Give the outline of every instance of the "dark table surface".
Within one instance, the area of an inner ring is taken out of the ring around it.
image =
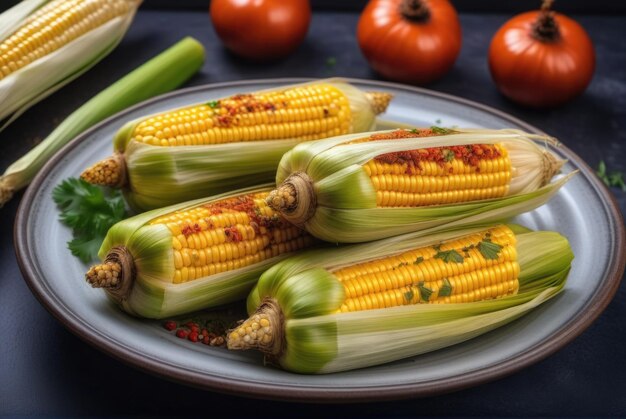
[[[232,416],[372,416],[409,417],[419,415],[511,415],[626,415],[626,286],[623,282],[612,303],[590,328],[559,352],[516,374],[484,385],[450,394],[426,399],[355,405],[307,405],[253,400],[192,389],[145,373],[112,359],[70,333],[43,308],[29,291],[19,271],[13,249],[13,223],[21,194],[0,210],[0,372],[0,414],[23,415],[201,415],[227,412]],[[138,65],[186,35],[192,35],[204,44],[208,53],[204,69],[187,84],[194,85],[240,79],[280,77],[324,77],[334,75],[376,79],[358,50],[354,34],[358,17],[356,13],[316,12],[306,41],[295,54],[276,64],[249,65],[226,52],[217,40],[205,12],[166,12],[149,10],[140,12],[125,39],[113,53],[81,78],[30,110],[1,135],[0,169],[4,169],[54,128],[66,115],[93,95]],[[626,60],[624,16],[576,16],[595,41],[598,62],[595,76],[586,94],[558,110],[534,111],[520,108],[501,97],[491,82],[486,63],[486,54],[490,38],[508,16],[500,15],[463,14],[461,18],[464,34],[463,49],[452,71],[440,81],[427,87],[487,104],[516,116],[559,138],[594,167],[603,159],[610,169],[626,171]],[[626,208],[626,194],[613,189],[623,214]],[[335,66],[326,64],[329,57],[335,57]]]

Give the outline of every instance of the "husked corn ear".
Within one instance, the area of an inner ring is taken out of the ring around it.
[[[247,302],[248,318],[226,334],[228,348],[237,350],[256,349],[264,353],[268,362],[298,373],[328,373],[381,364],[431,351],[465,341],[516,319],[556,295],[563,289],[574,256],[567,239],[557,233],[545,231],[534,232],[517,225],[496,225],[489,228],[469,227],[427,235],[412,233],[352,246],[337,246],[309,251],[278,263],[261,275]]]
[[[132,2],[128,0],[53,0],[27,18],[22,26],[6,39],[0,43],[0,80],[42,57],[60,48],[84,34],[114,18],[128,13],[132,6]]]
[[[346,298],[340,309],[341,312],[365,310],[421,303],[452,303],[469,302],[496,298],[515,293],[519,286],[518,280],[519,266],[516,261],[515,237],[508,227],[500,227],[481,234],[476,234],[436,246],[417,249],[402,254],[344,268],[333,273],[344,286]],[[489,252],[481,251],[484,247],[490,248]]]
[[[304,247],[312,243],[311,238],[304,231],[285,222],[265,203],[266,193],[259,193],[223,200],[218,202],[176,212],[159,217],[149,222],[151,226],[164,225],[172,235],[172,252],[175,270],[172,277],[162,279],[175,284],[187,282],[217,274],[242,268]],[[91,278],[104,278],[100,272],[119,271],[110,261],[90,269],[87,275],[88,282],[95,287],[108,286],[110,281],[96,281]]]
[[[205,104],[162,114],[148,119],[137,125],[132,136],[135,141],[158,146],[209,145],[232,142],[292,138],[309,140],[350,133],[351,115],[350,104],[345,94],[331,84],[315,84],[271,92],[254,94],[240,94]]]
[[[84,171],[81,177],[88,182],[107,186],[124,188],[128,202],[134,208],[140,210],[156,208],[260,183],[274,181],[278,164],[282,156],[296,145],[304,141],[369,130],[376,126],[376,115],[385,111],[391,99],[391,94],[379,92],[364,92],[342,80],[330,79],[321,81],[282,87],[248,94],[239,94],[130,121],[118,131],[114,139],[115,155],[96,164]],[[102,175],[113,168],[119,172],[115,175]],[[110,162],[116,160],[115,168]]]
[[[445,225],[449,222],[461,223],[475,215],[490,213],[511,217],[540,205],[566,181],[567,177],[550,182],[563,163],[537,141],[556,143],[552,139],[512,130],[454,130],[433,127],[424,129],[404,129],[342,136],[320,142],[301,143],[283,156],[276,176],[277,188],[268,196],[268,204],[291,222],[304,228],[319,239],[336,242],[362,242]]]

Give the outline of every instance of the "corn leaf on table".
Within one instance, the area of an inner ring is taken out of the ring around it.
[[[512,376],[486,385],[437,398],[365,405],[309,406],[260,401],[251,402],[235,397],[196,390],[147,375],[106,356],[70,334],[37,303],[20,277],[11,247],[12,223],[18,203],[17,199],[0,211],[5,221],[0,224],[0,254],[3,262],[0,274],[0,321],[6,336],[1,346],[0,380],[5,390],[0,396],[0,413],[76,415],[99,414],[197,414],[199,408],[193,400],[200,400],[213,406],[238,404],[241,415],[269,411],[275,416],[293,416],[294,411],[317,416],[411,416],[415,414],[476,415],[573,415],[626,414],[624,381],[625,361],[616,350],[625,340],[626,296],[623,284],[610,307],[588,331],[564,349],[546,360]],[[307,44],[297,54],[281,64],[255,67],[239,62],[221,50],[202,10],[197,12],[179,12],[172,15],[154,11],[140,11],[127,37],[113,54],[76,83],[71,91],[55,95],[34,108],[0,135],[12,140],[3,142],[2,164],[6,165],[27,150],[34,138],[45,136],[72,109],[127,72],[126,64],[137,65],[187,33],[197,37],[208,47],[212,63],[192,83],[199,84],[242,78],[278,76],[333,76],[372,77],[354,43],[352,31],[356,24],[357,14],[320,13],[315,16]],[[600,50],[598,72],[587,95],[558,111],[540,114],[517,108],[500,98],[488,79],[482,60],[490,36],[505,19],[504,15],[462,15],[463,28],[472,33],[452,74],[431,87],[495,106],[528,121],[562,139],[593,166],[602,158],[614,170],[626,170],[624,98],[617,93],[625,87],[623,74],[613,72],[626,67],[623,55],[602,53],[606,51],[619,51],[621,17],[589,17],[580,19],[597,42]],[[104,386],[116,386],[119,396],[114,403],[103,403],[99,391]],[[337,58],[335,68],[329,68],[319,50]],[[626,209],[624,194],[616,192],[622,211]],[[172,32],[158,31],[165,21]]]

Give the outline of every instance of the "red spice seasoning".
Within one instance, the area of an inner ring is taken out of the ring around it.
[[[188,225],[182,228],[182,234],[186,237],[194,233],[197,233],[201,231],[201,227],[196,223],[192,225]]]
[[[466,145],[426,148],[422,149],[403,151],[383,154],[374,158],[380,162],[390,164],[407,164],[406,174],[419,174],[422,170],[421,162],[436,162],[440,167],[455,159],[460,160],[467,165],[474,167],[477,172],[479,169],[479,164],[481,160],[491,160],[500,157],[501,153],[497,146],[489,144],[473,144],[471,145]],[[450,132],[440,129],[436,130],[432,129],[414,130],[399,130],[388,133],[371,135],[369,139],[373,141],[382,140],[428,137]]]
[[[216,109],[217,114],[214,118],[215,124],[221,127],[230,127],[238,124],[239,120],[238,115],[260,112],[264,112],[268,111],[273,112],[279,109],[283,109],[289,106],[288,102],[282,100],[279,104],[260,100],[252,94],[237,94],[226,99],[208,103],[211,108]]]

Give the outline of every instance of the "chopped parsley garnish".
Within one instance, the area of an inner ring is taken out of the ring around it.
[[[422,301],[428,302],[431,295],[432,295],[433,291],[429,288],[424,285],[424,282],[419,282],[418,287],[420,293],[420,297]]]
[[[442,260],[447,263],[453,262],[456,263],[463,263],[464,259],[464,257],[454,249],[453,249],[446,251],[442,251],[438,249],[435,249],[437,252],[434,257]]]
[[[423,262],[424,260],[424,258],[420,256],[418,257],[417,257],[413,263],[415,265],[417,265]]]
[[[435,133],[441,135],[445,135],[453,133],[454,131],[450,129],[436,126],[431,126],[430,129]]]
[[[493,260],[498,258],[500,250],[504,247],[496,243],[492,243],[490,239],[485,239],[478,244],[478,249],[484,258],[489,260]]]
[[[405,299],[409,302],[414,298],[414,293],[412,288],[408,288],[410,289],[406,292],[404,294]]]
[[[606,186],[611,187],[617,187],[626,193],[626,184],[624,180],[624,176],[622,172],[614,171],[608,174],[606,165],[604,161],[600,161],[598,168],[596,172],[597,176],[601,179]]]
[[[448,278],[444,278],[442,287],[439,290],[438,296],[441,297],[446,297],[451,295],[452,293],[452,286]]]
[[[453,151],[449,149],[445,149],[443,152],[443,157],[444,161],[448,162],[452,161],[455,157],[455,155]]]
[[[220,106],[220,102],[216,100],[217,101],[211,101],[207,103],[208,106],[214,109],[219,108]]]

